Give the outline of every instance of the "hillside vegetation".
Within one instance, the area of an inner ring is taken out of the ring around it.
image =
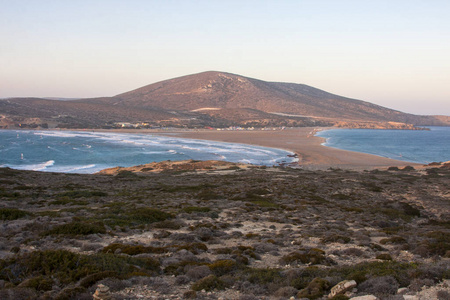
[[[419,171],[409,168],[359,172],[334,169],[324,171],[246,166],[235,164],[223,165],[203,164],[163,169],[118,170],[112,175],[83,175],[33,172],[0,168],[0,299],[91,299],[94,292],[107,294],[115,299],[284,299],[294,296],[298,298],[325,299],[335,285],[344,280],[355,281],[356,290],[343,291],[336,299],[371,294],[383,299],[403,299],[400,293],[414,295],[429,288],[435,291],[426,299],[448,299],[448,286],[439,283],[450,277],[450,201],[449,194],[450,170],[441,164]]]

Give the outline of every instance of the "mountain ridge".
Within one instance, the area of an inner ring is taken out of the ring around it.
[[[64,101],[64,105],[53,105],[49,100],[11,99],[0,101],[0,114],[11,115],[17,117],[38,117],[46,119],[67,114],[73,119],[90,126],[110,126],[119,122],[144,122],[154,125],[193,127],[209,126],[213,127],[234,126],[302,126],[321,125],[328,126],[343,122],[379,123],[394,122],[416,125],[450,125],[448,118],[438,118],[431,116],[422,116],[405,113],[368,102],[336,95],[314,87],[303,84],[279,82],[270,82],[230,73],[215,71],[207,71],[156,82],[115,96]],[[23,106],[24,102],[31,108],[24,111],[12,110],[12,106]],[[53,111],[50,117],[46,110]],[[39,112],[33,116],[33,111]]]

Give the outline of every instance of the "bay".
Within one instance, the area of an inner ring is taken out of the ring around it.
[[[189,139],[145,134],[128,134],[97,132],[73,131],[30,131],[0,130],[0,167],[10,167],[16,169],[57,172],[72,173],[93,173],[106,168],[120,166],[125,167],[167,160],[220,160],[270,166],[295,162],[298,158],[287,156],[294,154],[285,150],[249,145]]]
[[[363,129],[334,129],[322,131],[315,135],[326,139],[323,145],[330,147],[346,150],[361,152],[404,161],[427,164],[433,162],[444,162],[450,160],[450,127],[429,127],[431,130],[395,130]]]

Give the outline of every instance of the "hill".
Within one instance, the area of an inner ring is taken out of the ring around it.
[[[49,99],[8,99],[0,101],[0,113],[12,117],[39,118],[56,121],[57,126],[72,125],[88,127],[117,126],[117,123],[129,122],[134,123],[143,122],[149,126],[154,125],[199,127],[206,126],[216,127],[237,126],[298,126],[350,124],[354,127],[386,128],[388,122],[403,123],[393,126],[400,128],[411,128],[403,124],[424,125],[450,125],[449,119],[444,117],[422,116],[404,113],[367,102],[335,95],[313,87],[302,84],[275,82],[268,82],[229,73],[210,71],[158,82],[112,97],[66,101],[57,101]],[[61,115],[68,117],[61,119]]]

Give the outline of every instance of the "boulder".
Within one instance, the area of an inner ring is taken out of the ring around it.
[[[345,280],[340,282],[333,287],[332,288],[330,293],[328,297],[331,298],[339,294],[343,294],[348,291],[351,290],[357,286],[357,284],[355,280]]]

